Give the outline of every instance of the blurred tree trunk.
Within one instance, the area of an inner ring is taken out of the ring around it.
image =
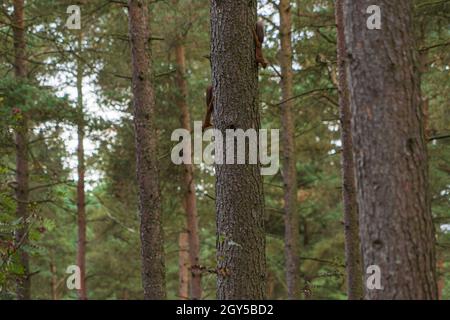
[[[82,45],[83,37],[80,31],[78,39],[78,49],[79,49],[77,61],[76,87],[77,89],[77,113],[78,117],[77,126],[78,143],[77,150],[77,172],[78,176],[77,187],[77,216],[78,236],[77,259],[77,264],[80,269],[80,288],[78,291],[79,300],[87,300],[86,279],[86,265],[85,261],[86,251],[86,219],[85,196],[85,168],[84,145],[85,129],[83,103],[83,65],[80,56],[82,53]]]
[[[189,235],[185,232],[181,232],[179,235],[179,286],[178,295],[180,299],[185,300],[189,300]]]
[[[303,218],[302,224],[303,226],[303,246],[305,247],[309,245],[309,227],[308,229],[309,224],[307,218]]]
[[[266,291],[265,239],[264,226],[264,206],[263,185],[259,165],[243,164],[215,164],[216,182],[217,248],[218,300],[219,299],[263,299]],[[256,0],[244,1],[223,0],[211,2],[211,36],[212,42],[211,55],[214,98],[214,126],[225,136],[225,129],[260,129],[260,122],[258,95],[258,68],[255,58],[255,44],[252,31],[256,23]],[[222,151],[225,160],[226,144]],[[246,151],[249,146],[246,142]]]
[[[274,273],[270,271],[269,271],[267,276],[266,285],[266,299],[270,299],[268,300],[274,299],[274,295],[276,283],[276,279]]]
[[[58,300],[58,292],[57,290],[58,286],[57,269],[54,260],[54,255],[52,250],[50,259],[51,259],[50,263],[51,283],[51,294],[52,300]]]
[[[359,236],[359,221],[356,194],[355,175],[354,173],[353,144],[351,132],[351,114],[346,71],[347,64],[346,60],[343,8],[344,0],[337,0],[335,4],[335,10],[337,30],[337,56],[338,72],[339,100],[341,131],[342,153],[341,165],[342,175],[342,187],[344,211],[345,254],[346,259],[347,285],[347,294],[349,300],[361,300],[364,294],[363,289],[362,259],[361,254],[361,248]]]
[[[382,290],[366,290],[366,299],[437,299],[434,226],[432,222],[428,184],[428,163],[426,145],[424,138],[423,117],[419,74],[412,20],[413,14],[413,3],[408,0],[366,0],[356,1],[346,0],[344,4],[344,17],[347,55],[349,59],[348,84],[351,102],[353,147],[356,167],[357,195],[360,218],[360,234],[365,271],[371,265],[380,266]],[[382,21],[381,30],[371,30],[367,28],[368,15],[363,14],[370,5],[378,5],[381,9]]]
[[[291,17],[291,5],[290,0],[280,0],[279,8],[280,18],[280,33],[281,50],[280,55],[282,100],[285,101],[281,104],[282,112],[283,169],[284,191],[285,247],[286,273],[286,279],[289,299],[298,299],[300,292],[300,278],[299,280],[300,266],[299,256],[300,250],[299,221],[297,210],[297,179],[295,145],[295,130],[294,117],[292,113],[293,102],[292,98],[293,94],[292,48],[291,31],[292,26]]]
[[[445,286],[445,264],[444,260],[440,259],[439,259],[437,264],[437,268],[438,274],[439,274],[437,283],[438,291],[438,300],[443,300],[443,294]]]
[[[16,245],[20,245],[19,252],[20,263],[23,268],[23,274],[17,279],[17,299],[22,300],[30,300],[31,283],[29,265],[29,256],[27,252],[22,249],[28,242],[28,217],[29,189],[29,175],[28,152],[28,132],[29,128],[28,119],[28,114],[23,110],[21,114],[21,119],[18,123],[15,133],[16,159],[16,181],[17,185],[15,191],[17,203],[16,211],[17,217],[22,219],[22,226],[15,234]],[[14,66],[15,76],[18,81],[27,77],[26,64],[26,53],[24,0],[14,0],[13,4],[14,8],[13,18],[14,60]],[[21,109],[20,104],[16,108]]]
[[[155,107],[154,94],[151,81],[150,50],[149,46],[150,38],[147,2],[136,0],[129,0],[128,4],[129,14],[129,30],[131,43],[132,63],[132,85],[134,109],[134,118],[136,153],[136,167],[139,192],[140,234],[141,238],[142,270],[142,277],[145,299],[165,299],[165,269],[162,226],[161,219],[161,205],[157,156],[157,134],[155,122]]]
[[[200,244],[199,243],[198,224],[194,175],[194,166],[191,164],[184,164],[184,180],[183,185],[184,195],[183,204],[186,215],[188,238],[189,243],[188,247],[189,249],[190,269],[191,273],[190,282],[190,299],[200,299],[202,294],[201,281],[201,273],[199,259]],[[190,114],[187,102],[187,93],[188,93],[186,77],[185,46],[182,43],[183,39],[179,39],[175,49],[176,53],[177,68],[176,81],[178,88],[178,92],[177,103],[181,112],[181,124],[183,128],[191,132]]]

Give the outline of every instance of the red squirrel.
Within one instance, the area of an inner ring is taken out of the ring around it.
[[[265,59],[263,55],[262,49],[262,45],[264,41],[265,33],[264,28],[264,24],[263,20],[259,20],[256,24],[256,28],[254,30],[253,28],[253,33],[256,46],[256,50],[255,54],[256,58],[256,62],[262,66],[264,68],[268,67],[268,63]]]
[[[252,30],[256,47],[255,56],[257,64],[259,64],[264,68],[268,67],[268,63],[264,58],[262,50],[262,45],[264,41],[265,34],[264,27],[264,23],[261,19],[256,24],[255,28]],[[211,119],[212,113],[214,109],[213,96],[213,88],[210,84],[206,90],[206,103],[207,109],[204,121],[202,126],[202,130],[205,131],[207,128],[212,127]]]
[[[202,129],[204,131],[208,128],[212,126],[211,121],[211,116],[214,108],[213,101],[213,89],[212,85],[209,85],[206,90],[206,101],[207,109]]]

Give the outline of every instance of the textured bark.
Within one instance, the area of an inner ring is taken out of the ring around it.
[[[356,1],[344,0],[344,14],[347,55],[349,59],[348,78],[352,117],[352,128],[360,220],[360,234],[365,270],[371,265],[378,265],[381,270],[381,280],[382,290],[366,290],[366,299],[437,299],[435,266],[435,240],[428,189],[428,166],[426,144],[424,138],[420,86],[412,23],[412,2],[408,0],[366,0]],[[370,30],[365,26],[368,15],[364,13],[369,5],[380,5],[382,16],[382,30]]]
[[[185,300],[189,300],[189,241],[189,235],[185,232],[179,233],[179,286],[178,295],[180,299]]]
[[[17,201],[16,214],[18,218],[22,218],[23,227],[16,232],[15,236],[16,244],[21,244],[22,248],[28,241],[27,223],[28,217],[29,185],[28,143],[28,115],[22,111],[22,118],[19,122],[15,134],[16,158],[16,179],[17,185],[15,191]],[[15,76],[18,80],[27,78],[26,63],[26,49],[25,32],[24,9],[24,0],[14,0],[13,27],[14,49],[14,66]],[[24,271],[23,276],[19,277],[17,281],[17,299],[22,300],[27,300],[31,298],[30,293],[31,283],[29,273],[29,254],[23,250],[19,250],[19,259]]]
[[[356,194],[356,189],[354,169],[353,146],[351,131],[351,114],[348,87],[347,84],[345,42],[344,26],[343,7],[343,0],[337,0],[335,4],[335,10],[337,30],[337,50],[338,72],[339,100],[341,131],[342,154],[341,165],[343,206],[344,206],[345,255],[347,278],[347,294],[349,300],[361,300],[364,294],[363,285],[362,263],[361,250],[359,235],[359,221]]]
[[[194,176],[194,166],[191,164],[184,164],[183,191],[184,191],[183,200],[183,204],[186,215],[187,228],[189,245],[189,254],[191,275],[190,278],[190,299],[200,299],[202,294],[201,281],[201,273],[199,259],[200,245],[199,241],[197,212]],[[188,91],[186,77],[185,47],[179,42],[176,47],[176,54],[177,68],[176,81],[179,92],[177,102],[181,112],[181,124],[183,128],[191,132],[190,115],[187,103],[187,95]]]
[[[292,98],[293,94],[292,48],[291,31],[292,26],[291,19],[291,5],[290,0],[281,0],[279,5],[280,19],[280,36],[281,50],[280,54],[282,99],[285,101],[281,106],[282,110],[282,118],[283,166],[284,194],[285,244],[286,278],[289,299],[298,299],[300,294],[299,261],[300,246],[299,227],[299,219],[297,213],[297,191],[295,143],[295,137],[294,118],[292,112],[293,102]]]
[[[423,123],[424,121],[424,128],[425,142],[432,136],[432,131],[429,124],[429,99],[424,93],[422,96],[422,108],[424,116]],[[428,49],[423,51],[419,51],[419,67],[420,75],[426,74],[429,70],[429,53]],[[425,29],[426,27],[424,21],[421,21],[419,31],[420,29],[420,34],[417,38],[417,47],[426,47],[426,35]]]
[[[77,172],[78,176],[77,187],[77,222],[78,232],[77,255],[77,264],[80,269],[80,288],[78,291],[79,300],[87,300],[86,279],[86,265],[85,261],[86,251],[86,219],[85,196],[85,168],[84,145],[85,129],[83,103],[83,67],[81,59],[77,58],[77,74],[76,78],[78,118],[77,129],[78,140],[77,153]],[[81,54],[82,42],[82,35],[80,31],[78,42],[79,50],[79,54]]]
[[[150,36],[148,22],[148,9],[146,1],[138,0],[129,0],[128,4],[129,14],[129,28],[132,56],[132,85],[134,109],[134,118],[136,153],[136,166],[139,196],[140,229],[142,264],[142,279],[145,299],[162,299],[166,298],[165,287],[165,268],[163,242],[163,233],[161,221],[161,204],[159,184],[159,176],[157,160],[157,135],[155,121],[155,104],[150,72],[149,41]]]
[[[262,178],[260,172],[260,165],[250,165],[224,164],[215,166],[216,175],[217,252],[218,292],[217,299],[263,299],[265,295],[266,268],[265,263],[264,202]],[[212,46],[211,54],[214,102],[214,125],[225,136],[225,129],[260,129],[260,120],[258,100],[258,69],[255,57],[255,44],[252,31],[256,22],[256,1],[221,0],[211,2],[211,24]]]

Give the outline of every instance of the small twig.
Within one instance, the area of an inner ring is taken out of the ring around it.
[[[441,140],[450,138],[450,134],[445,135],[435,136],[428,139],[428,141],[430,141]]]
[[[318,92],[322,91],[335,90],[337,89],[334,87],[329,87],[325,88],[322,88],[310,90],[300,94],[294,96],[284,100],[278,103],[272,105],[274,106],[278,106],[282,105],[287,102],[298,98]]]
[[[215,198],[211,196],[207,193],[204,193],[205,196],[213,200],[213,201],[217,200]]]

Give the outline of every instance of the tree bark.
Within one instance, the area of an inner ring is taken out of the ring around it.
[[[361,248],[359,236],[359,221],[356,194],[356,189],[354,169],[355,169],[353,154],[353,142],[351,132],[351,114],[348,87],[347,82],[346,67],[347,63],[346,58],[344,26],[343,7],[344,0],[337,0],[335,4],[335,11],[337,30],[337,53],[338,73],[339,101],[341,132],[342,154],[341,164],[342,178],[342,191],[344,211],[345,254],[347,278],[347,294],[349,300],[360,300],[364,297],[362,266]]]
[[[195,300],[200,299],[202,294],[201,279],[201,273],[199,259],[200,247],[198,229],[198,224],[194,175],[194,166],[191,164],[184,164],[184,171],[183,187],[184,193],[183,204],[186,215],[187,228],[189,245],[189,254],[191,275],[190,278],[190,298]],[[176,55],[177,67],[176,82],[179,89],[177,103],[181,112],[181,124],[183,128],[191,132],[190,114],[187,102],[187,95],[188,91],[187,86],[186,76],[185,47],[181,42],[176,45]]]
[[[138,0],[129,0],[128,4],[129,14],[129,30],[131,42],[132,62],[132,88],[134,100],[134,118],[136,153],[136,167],[139,192],[139,202],[142,267],[142,277],[145,299],[165,299],[165,269],[162,226],[161,217],[161,204],[159,182],[159,176],[157,160],[157,135],[155,121],[155,104],[150,71],[149,41],[150,37],[148,22],[148,9],[146,1]]]
[[[289,299],[298,299],[300,294],[300,281],[299,277],[300,267],[299,255],[300,251],[299,220],[297,213],[297,179],[295,147],[295,130],[294,117],[292,113],[293,102],[292,98],[293,94],[292,48],[291,31],[292,26],[291,19],[291,5],[290,0],[280,0],[279,8],[280,18],[280,36],[281,50],[280,54],[281,78],[282,100],[285,101],[281,106],[282,110],[282,117],[283,165],[284,195],[285,251],[286,269],[286,279]]]
[[[85,261],[86,251],[86,218],[85,195],[85,166],[84,145],[85,129],[83,103],[83,65],[81,59],[77,57],[77,74],[76,78],[77,96],[77,113],[78,117],[77,130],[78,139],[77,154],[77,172],[78,176],[77,187],[77,223],[78,229],[77,264],[80,269],[80,288],[78,291],[79,300],[87,300],[86,277],[86,265]],[[83,37],[81,31],[78,38],[79,56],[82,52],[82,41]]]
[[[23,110],[21,114],[22,117],[17,126],[15,133],[16,161],[16,179],[17,185],[15,190],[15,194],[17,201],[16,214],[18,218],[22,218],[22,222],[23,226],[16,232],[15,236],[16,244],[20,243],[22,247],[28,242],[28,213],[29,191],[29,175],[28,152],[28,114]],[[15,57],[14,66],[15,76],[18,81],[27,77],[26,62],[26,49],[24,11],[24,0],[14,0],[13,27],[14,51]],[[19,277],[17,281],[17,299],[22,300],[30,300],[31,281],[29,273],[29,254],[24,250],[19,248],[19,259],[24,271],[23,276]]]
[[[263,299],[265,295],[266,268],[265,261],[264,204],[263,187],[259,164],[215,164],[216,180],[217,249],[217,271],[218,299]],[[258,68],[255,58],[255,44],[252,30],[256,23],[256,1],[221,0],[211,2],[211,30],[212,46],[211,54],[214,100],[214,126],[225,137],[225,129],[241,129],[246,130],[252,128],[259,130],[260,122],[258,95]],[[225,159],[226,144],[223,150]]]
[[[370,265],[379,265],[381,272],[381,290],[366,290],[365,297],[369,299],[437,299],[434,227],[432,223],[428,185],[428,163],[426,145],[423,132],[423,115],[421,107],[420,83],[412,21],[413,11],[412,2],[408,0],[366,0],[356,1],[346,0],[344,4],[344,15],[347,55],[349,59],[348,78],[352,117],[353,152],[355,157],[358,205],[360,217],[360,234],[365,271]],[[381,30],[369,30],[366,25],[368,15],[364,13],[370,5],[377,5],[381,8],[382,20]]]

